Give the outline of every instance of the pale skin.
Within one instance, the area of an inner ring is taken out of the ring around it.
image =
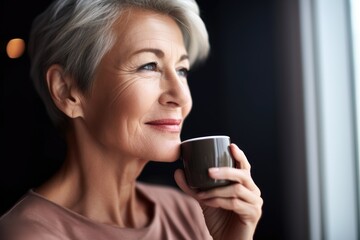
[[[97,68],[93,87],[90,94],[83,94],[77,88],[71,76],[65,74],[61,65],[53,65],[48,69],[46,77],[50,93],[57,107],[69,117],[69,128],[66,135],[68,151],[63,167],[47,182],[34,190],[48,199],[97,222],[123,227],[140,228],[146,226],[150,222],[149,202],[136,191],[136,180],[146,163],[153,159],[162,162],[169,162],[178,160],[181,129],[184,121],[191,109],[192,101],[186,78],[190,66],[181,31],[174,20],[168,16],[145,10],[133,9],[116,23],[113,28],[119,37],[114,46],[102,60]],[[260,191],[251,177],[249,164],[243,152],[232,143],[231,151],[239,165],[239,169],[209,169],[210,177],[235,181],[236,184],[201,193],[191,190],[187,185],[181,170],[176,171],[175,179],[181,189],[200,202],[209,231],[214,239],[251,239],[261,215],[262,200],[260,196]]]

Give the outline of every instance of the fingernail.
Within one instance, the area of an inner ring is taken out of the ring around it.
[[[217,174],[219,172],[219,168],[215,167],[216,168],[209,168],[209,173],[213,174]]]

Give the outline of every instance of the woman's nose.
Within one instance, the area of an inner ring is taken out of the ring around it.
[[[163,91],[161,95],[159,100],[162,105],[178,107],[181,107],[191,103],[191,96],[189,88],[187,83],[187,79],[184,77],[178,75],[177,71],[173,70],[174,71],[166,71],[163,75],[161,81],[161,87]]]

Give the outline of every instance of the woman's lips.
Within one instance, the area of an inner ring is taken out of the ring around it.
[[[183,122],[179,119],[158,119],[160,120],[155,120],[147,122],[146,124],[158,130],[170,132],[175,133],[179,133],[181,129],[181,122]]]

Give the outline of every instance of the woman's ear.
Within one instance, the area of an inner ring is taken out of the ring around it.
[[[75,85],[73,81],[70,76],[64,74],[63,68],[59,65],[56,64],[49,67],[46,74],[46,78],[48,89],[53,100],[56,106],[66,115],[71,118],[83,117],[83,111],[82,107],[81,102],[82,95]]]

